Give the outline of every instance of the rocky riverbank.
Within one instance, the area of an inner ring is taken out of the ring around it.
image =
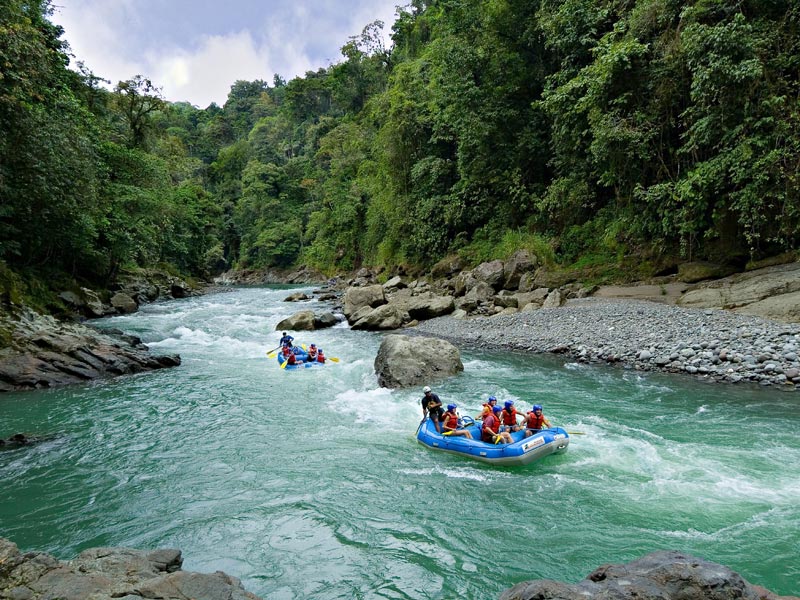
[[[98,378],[127,374],[180,365],[181,360],[178,355],[153,355],[138,337],[111,330],[100,331],[82,324],[61,322],[50,316],[41,315],[30,310],[23,309],[12,315],[6,314],[0,315],[0,330],[6,338],[6,344],[0,350],[0,392],[37,389],[82,382]]]
[[[643,371],[662,371],[688,374],[714,381],[748,382],[794,390],[800,385],[800,324],[779,322],[723,310],[687,308],[639,300],[590,297],[570,300],[562,306],[506,315],[460,319],[447,316],[421,322],[407,331],[442,338],[461,345],[539,353],[559,353],[579,362],[596,363],[612,363]]]
[[[95,548],[84,551],[73,560],[62,562],[47,554],[37,552],[21,553],[16,545],[0,537],[0,600],[110,600],[115,597],[124,600],[160,599],[174,600],[259,600],[258,596],[246,591],[239,580],[219,571],[209,574],[182,571],[182,552],[176,549],[140,550],[125,548]],[[790,600],[791,597],[780,597],[765,589],[751,584],[727,567],[675,551],[662,551],[650,554],[630,563],[601,566],[579,583],[574,585],[547,580],[521,582],[503,593],[500,600],[561,600],[571,598],[633,600],[647,598],[666,600]]]

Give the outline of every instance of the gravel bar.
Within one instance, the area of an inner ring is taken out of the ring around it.
[[[790,390],[800,390],[800,324],[779,322],[722,310],[685,308],[642,300],[596,298],[570,300],[565,306],[507,315],[461,319],[443,317],[421,322],[413,329],[420,334],[442,338],[466,346],[531,352],[564,354],[580,362],[593,363],[615,363],[640,370],[691,374],[711,381],[748,382]]]

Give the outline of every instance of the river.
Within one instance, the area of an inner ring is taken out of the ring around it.
[[[381,334],[352,331],[344,325],[321,331],[295,334],[296,342],[316,343],[339,361],[320,368],[286,371],[265,353],[278,345],[277,322],[301,308],[323,310],[323,303],[285,303],[286,287],[249,288],[145,306],[138,313],[100,321],[141,337],[155,353],[180,353],[181,367],[58,389],[0,395],[0,437],[22,432],[50,438],[37,446],[0,452],[0,533],[27,551],[45,551],[65,560],[93,546],[176,547],[184,551],[184,569],[205,572],[221,570],[241,579],[247,589],[267,599],[493,599],[513,583],[541,577],[576,583],[601,564],[628,561],[658,549],[678,549],[725,565],[778,594],[800,595],[800,407],[797,394],[777,390],[700,383],[692,379],[565,362],[557,357],[463,351],[464,374],[432,385],[445,403],[456,401],[462,413],[475,415],[490,393],[527,408],[536,400],[552,422],[574,432],[568,452],[525,467],[497,468],[424,448],[413,439],[421,414],[421,389],[389,391],[378,387],[373,365]]]

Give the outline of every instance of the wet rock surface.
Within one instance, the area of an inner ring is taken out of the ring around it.
[[[101,331],[81,324],[61,322],[50,316],[44,316],[27,309],[14,314],[0,314],[0,328],[8,342],[0,351],[0,392],[46,388],[112,376],[130,374],[179,365],[181,361],[179,355],[152,355],[139,338],[111,330]]]
[[[97,548],[86,550],[71,561],[62,562],[47,554],[35,552],[21,554],[16,544],[0,537],[0,600],[110,600],[117,597],[126,600],[155,599],[176,600],[259,600],[257,596],[246,591],[239,580],[219,571],[212,574],[204,574],[181,571],[183,559],[179,549],[164,549],[151,551],[122,548]]]
[[[773,600],[795,598],[777,596],[768,590],[751,584],[727,567],[676,551],[658,551],[626,564],[613,564],[601,566],[579,583],[572,585],[549,580],[528,581],[520,583],[502,593],[499,600],[727,600]]]
[[[378,351],[374,364],[379,383],[382,387],[395,388],[426,384],[458,373],[464,369],[459,350],[452,344],[444,340],[432,338],[414,337],[394,334],[384,337]]]

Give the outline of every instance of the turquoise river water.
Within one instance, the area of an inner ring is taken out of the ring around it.
[[[0,533],[27,551],[46,551],[64,560],[94,546],[173,547],[183,549],[185,569],[203,572],[222,570],[242,579],[247,589],[267,599],[490,599],[519,581],[543,577],[576,583],[601,564],[628,561],[658,549],[674,549],[719,562],[779,594],[800,594],[800,394],[748,387],[704,384],[689,378],[646,375],[617,368],[580,365],[554,358],[463,350],[464,374],[432,385],[445,402],[457,402],[462,413],[475,415],[490,392],[528,409],[533,399],[542,403],[551,422],[585,435],[573,435],[568,452],[525,467],[498,468],[426,449],[413,439],[421,414],[421,389],[389,391],[378,387],[373,363],[382,335],[348,330],[346,326],[296,335],[296,342],[316,343],[341,362],[320,368],[286,372],[264,355],[278,344],[278,320],[302,308],[323,309],[322,303],[285,303],[286,288],[251,288],[147,306],[134,315],[106,319],[102,324],[140,335],[155,353],[180,353],[181,367],[61,389],[0,395],[0,437],[22,432],[51,438],[30,448],[0,452]]]

